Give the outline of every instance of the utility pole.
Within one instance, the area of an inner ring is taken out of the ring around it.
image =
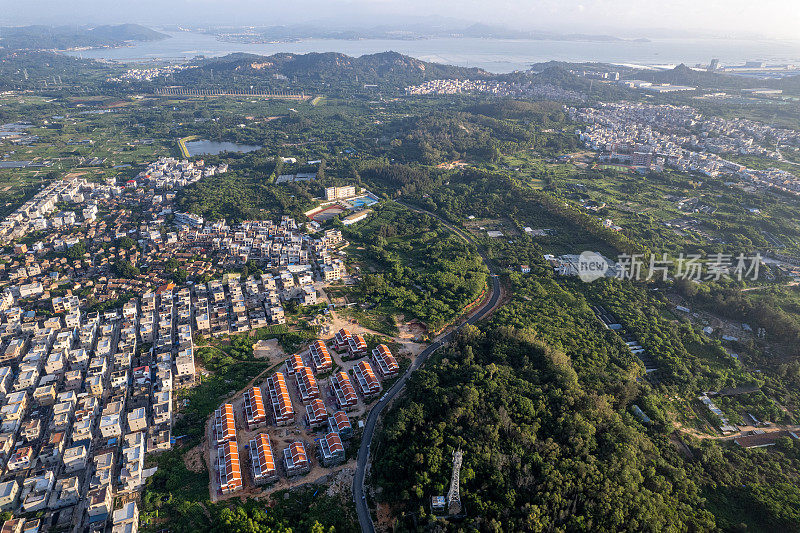
[[[450,486],[447,497],[448,513],[451,515],[457,515],[461,513],[462,507],[460,499],[460,491],[459,487],[460,483],[460,472],[463,455],[461,449],[459,449],[453,453],[453,467]]]

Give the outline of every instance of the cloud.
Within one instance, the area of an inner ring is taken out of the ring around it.
[[[152,25],[167,24],[220,24],[265,25],[334,21],[340,24],[347,22],[354,26],[381,22],[398,23],[413,17],[423,21],[431,17],[505,24],[518,28],[582,31],[633,31],[639,28],[657,27],[701,30],[711,32],[751,31],[788,37],[796,36],[800,21],[800,11],[795,0],[631,0],[298,0],[294,2],[266,0],[0,0],[0,24],[110,22],[138,22]]]

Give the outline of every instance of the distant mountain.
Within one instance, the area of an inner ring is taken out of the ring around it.
[[[137,24],[123,24],[119,25],[105,25],[93,27],[85,26],[46,26],[38,25],[15,27],[0,27],[0,46],[7,49],[30,50],[59,50],[77,48],[111,47],[122,46],[131,41],[151,41],[169,38],[169,36]]]
[[[355,28],[349,27],[335,28],[327,26],[323,27],[307,24],[258,28],[217,28],[209,31],[224,40],[238,42],[285,41],[304,39],[343,39],[347,40],[370,39],[402,40],[453,37],[546,40],[579,41],[596,41],[600,42],[619,41],[624,39],[606,35],[578,34],[564,34],[546,31],[532,30],[516,30],[501,26],[477,23],[465,28],[453,25],[443,26],[418,25],[410,26],[403,26],[383,24],[379,26]]]
[[[556,68],[564,70],[600,72],[617,72],[624,73],[636,71],[636,69],[619,65],[614,65],[606,63],[592,62],[568,62],[551,60],[551,61],[536,63],[530,65],[530,71],[535,72],[542,72],[551,68]]]
[[[91,37],[99,39],[107,39],[110,41],[155,41],[169,38],[169,36],[138,24],[122,24],[118,25],[105,25],[92,28],[86,33]]]
[[[567,41],[588,41],[609,42],[622,41],[623,39],[607,35],[579,34],[565,34],[543,31],[530,31],[510,29],[502,26],[496,26],[479,23],[476,23],[461,32],[464,37],[506,39],[556,40]]]
[[[222,57],[196,60],[193,67],[175,74],[175,80],[185,83],[200,83],[205,80],[217,83],[225,79],[243,83],[247,80],[258,80],[265,81],[285,78],[300,83],[313,83],[368,84],[377,83],[403,86],[429,80],[447,78],[484,78],[493,76],[489,72],[476,68],[468,68],[427,62],[394,52],[384,52],[357,57],[352,57],[339,53],[313,53],[303,54],[281,53],[270,56],[236,53]]]

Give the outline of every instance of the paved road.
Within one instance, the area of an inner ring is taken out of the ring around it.
[[[454,329],[440,336],[419,355],[401,377],[370,411],[365,424],[363,436],[357,459],[357,463],[353,486],[353,494],[359,521],[362,532],[371,533],[375,531],[365,496],[364,485],[367,464],[369,459],[370,447],[374,434],[378,419],[390,401],[402,390],[413,372],[424,364],[430,355],[449,342],[454,333],[458,332],[465,324],[473,324],[481,319],[492,309],[496,306],[500,296],[500,284],[499,279],[492,269],[483,251],[478,249],[484,263],[490,271],[491,291],[489,300],[476,312],[464,322]],[[469,242],[473,242],[471,236],[458,228],[452,226],[434,214],[403,203],[398,202],[412,210],[434,216],[451,229],[456,232]]]

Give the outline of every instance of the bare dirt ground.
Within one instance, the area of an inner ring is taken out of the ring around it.
[[[419,336],[420,329],[401,322],[397,326],[399,331],[399,335],[394,337],[389,337],[392,341],[402,346],[401,347],[400,353],[394,355],[407,355],[414,359],[428,344],[413,341]],[[331,312],[330,331],[332,335],[338,332],[341,328],[345,328],[355,334],[370,334],[388,337],[383,334],[372,330],[353,322],[349,319],[341,317],[334,311]]]
[[[355,472],[353,468],[343,467],[343,468],[330,477],[330,484],[327,489],[326,494],[329,496],[333,496],[338,494],[345,495],[351,492]]]
[[[266,359],[272,362],[276,363],[283,360],[288,356],[281,347],[277,339],[270,339],[266,340],[260,341],[260,345],[258,350],[254,350],[254,356],[259,359]],[[255,331],[251,331],[251,335],[255,335]]]
[[[455,160],[450,162],[444,162],[437,165],[437,168],[451,170],[457,168],[465,167],[470,165],[462,160]]]
[[[696,429],[685,427],[678,422],[674,422],[675,428],[683,434],[689,435],[700,440],[705,440],[709,439],[718,440],[730,440],[749,435],[755,431],[759,431],[765,434],[784,431],[786,430],[795,432],[800,430],[800,426],[782,425],[763,426],[739,425],[737,427],[739,431],[722,435],[718,434],[714,435],[701,432]]]
[[[205,443],[201,443],[188,451],[183,457],[184,463],[188,470],[195,472],[199,472],[208,465],[205,464],[203,451],[205,447]]]

